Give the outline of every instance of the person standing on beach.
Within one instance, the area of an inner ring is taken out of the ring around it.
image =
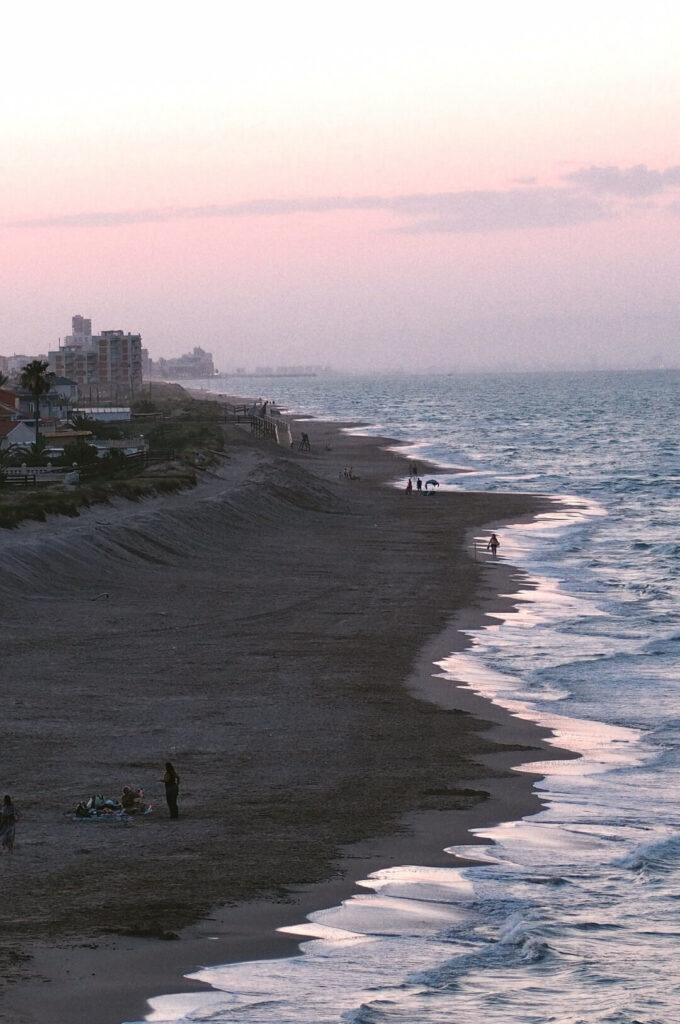
[[[5,794],[0,812],[0,841],[3,852],[12,853],[14,848],[15,834],[15,827],[17,819],[17,814],[10,796]]]
[[[166,762],[163,780],[165,786],[166,798],[169,809],[171,819],[178,819],[178,804],[177,804],[179,788],[179,777],[173,766],[170,762]]]
[[[497,554],[497,550],[500,545],[500,543],[495,533],[492,533],[487,545],[487,550],[490,550],[494,558],[495,558]]]
[[[406,493],[410,495],[411,494],[413,489],[412,480],[410,476],[409,477],[406,486]]]

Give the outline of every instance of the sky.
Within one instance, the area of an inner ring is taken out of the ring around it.
[[[140,334],[152,358],[182,355],[197,345],[212,353],[218,370],[311,364],[343,370],[445,370],[680,365],[680,5],[673,2],[438,2],[252,3],[245,5],[165,2],[49,5],[28,0],[4,13],[0,90],[0,333],[0,354],[48,352],[69,332],[74,313],[91,318],[94,330],[120,329]]]

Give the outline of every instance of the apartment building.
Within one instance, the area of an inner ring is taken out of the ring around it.
[[[89,402],[112,401],[116,402],[129,401],[142,387],[142,358],[141,335],[126,333],[121,330],[106,330],[97,335],[92,333],[91,321],[77,314],[72,319],[72,333],[64,338],[64,343],[56,350],[49,352],[48,357],[51,369],[59,375],[76,381],[81,398]]]

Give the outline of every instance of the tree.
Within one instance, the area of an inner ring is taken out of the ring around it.
[[[80,465],[84,465],[93,463],[97,461],[98,457],[96,448],[81,439],[66,446],[63,458],[64,464],[71,464],[76,462]]]
[[[69,415],[68,421],[75,430],[80,431],[88,430],[92,432],[94,425],[94,420],[89,417],[85,414],[77,412],[74,412]]]
[[[8,380],[9,379],[7,375],[0,371],[0,388],[4,387]]]
[[[41,466],[45,465],[45,461],[44,452],[47,446],[44,437],[39,437],[38,440],[30,445],[25,455],[24,461],[30,466]]]
[[[48,362],[43,360],[35,359],[22,368],[20,379],[21,386],[28,390],[32,395],[34,399],[35,431],[35,444],[38,445],[39,433],[40,403],[40,397],[50,391],[55,374],[48,371]]]

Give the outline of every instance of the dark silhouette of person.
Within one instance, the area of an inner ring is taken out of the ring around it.
[[[18,815],[17,814],[10,795],[5,795],[0,810],[0,841],[3,852],[12,853],[14,848],[15,836],[15,828]]]
[[[411,476],[410,478],[409,476],[406,486],[406,493],[410,495],[411,494],[413,489]]]
[[[417,479],[417,490],[418,492],[422,491],[422,480],[419,476]]]
[[[497,550],[500,545],[500,542],[495,534],[496,533],[492,533],[487,545],[487,550],[490,550],[494,558],[495,558],[497,554]]]
[[[169,809],[171,819],[178,819],[178,804],[177,804],[180,780],[178,775],[170,761],[165,763],[165,772],[163,777],[163,781],[165,785],[166,799]]]

